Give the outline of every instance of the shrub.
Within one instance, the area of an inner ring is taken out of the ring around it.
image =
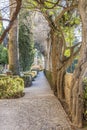
[[[0,77],[0,97],[1,99],[8,98],[17,98],[23,96],[24,84],[24,82],[21,78],[17,77]]]
[[[24,86],[27,87],[31,86],[32,82],[32,78],[31,75],[25,75],[20,77],[24,80]]]
[[[32,76],[32,80],[34,80],[34,79],[37,75],[37,71],[26,71],[28,72],[23,72],[23,74],[27,76],[27,75],[31,75]]]
[[[31,67],[31,71],[37,71],[37,74],[40,70],[40,66],[38,65],[34,65]]]
[[[33,75],[34,79],[36,77],[38,72],[36,71],[31,71],[31,75]]]

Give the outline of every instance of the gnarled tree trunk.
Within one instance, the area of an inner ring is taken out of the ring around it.
[[[61,37],[59,37],[59,34],[55,33],[57,32],[52,30],[51,33],[51,40],[52,44],[51,42],[52,46],[52,73],[53,87],[54,94],[58,96],[57,97],[60,99],[63,99],[64,97],[64,85],[63,87],[64,80],[64,76],[66,68],[67,67],[63,66],[63,64],[60,60],[62,49],[62,43],[63,45],[62,41],[63,42]]]
[[[58,97],[60,100],[64,99],[65,95],[64,97],[64,81],[65,69],[63,67],[61,71],[58,71],[57,76],[57,89]]]
[[[85,72],[87,65],[87,1],[85,0],[79,0],[79,9],[82,20],[82,25],[83,23],[82,30],[82,45],[80,53],[80,57],[77,69],[76,69],[73,80],[72,89],[72,98],[71,96],[72,102],[71,101],[72,108],[71,106],[72,110],[72,118],[74,125],[79,126],[77,127],[82,127],[83,119],[83,88],[82,84]]]
[[[54,31],[51,31],[51,39],[52,53],[52,76],[53,90],[55,95],[57,95],[57,51],[56,47],[57,43],[56,38],[57,40],[57,36],[56,36]]]

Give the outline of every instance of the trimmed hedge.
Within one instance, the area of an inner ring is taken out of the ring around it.
[[[16,77],[0,77],[0,97],[1,99],[8,98],[17,98],[23,96],[24,85],[24,81],[20,78],[15,76]]]
[[[31,67],[31,71],[37,71],[37,74],[40,70],[40,66],[38,65],[34,65]]]
[[[23,76],[20,77],[24,80],[24,83],[25,87],[28,87],[32,85],[32,79],[34,82],[34,78],[35,79],[37,75],[37,71],[25,71],[27,72],[23,72]]]
[[[24,86],[27,87],[28,87],[32,85],[32,76],[30,75],[25,75],[20,77],[24,80]]]
[[[30,75],[32,76],[32,80],[34,80],[34,79],[37,75],[37,71],[26,71],[28,72],[23,72],[23,73],[25,76]]]
[[[31,71],[29,74],[31,75],[33,79],[37,77],[38,72],[36,71]]]

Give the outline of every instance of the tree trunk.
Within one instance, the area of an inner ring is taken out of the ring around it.
[[[17,18],[14,22],[13,26],[12,27],[9,32],[9,50],[8,48],[9,52],[9,71],[10,69],[13,73],[14,74],[19,74],[19,55],[18,40],[18,20]],[[10,16],[11,18],[14,11],[14,5],[10,7]],[[13,2],[14,4],[14,0],[10,0],[10,4],[11,6]]]
[[[65,69],[63,67],[62,70],[57,73],[57,91],[58,99],[62,100],[62,98],[63,100],[65,96],[64,95],[64,81]]]
[[[55,95],[57,95],[57,51],[56,53],[57,48],[56,47],[57,44],[56,41],[57,43],[56,38],[55,32],[51,31],[51,38],[52,52],[52,76],[53,90]]]
[[[54,94],[60,99],[63,99],[64,97],[64,85],[63,87],[64,81],[65,67],[65,65],[63,68],[63,64],[60,60],[62,49],[62,40],[60,36],[59,38],[59,33],[58,35],[55,31],[51,31],[51,35],[52,49],[52,73],[53,87]],[[59,69],[62,67],[62,68],[60,71]]]
[[[83,23],[82,30],[82,45],[80,53],[80,57],[77,69],[76,69],[73,80],[72,89],[72,98],[71,96],[72,100],[71,99],[72,103],[71,105],[73,106],[71,107],[72,109],[72,120],[75,125],[79,127],[82,127],[83,121],[83,88],[82,84],[84,76],[86,72],[85,72],[87,65],[87,1],[85,0],[80,0],[79,3],[79,9],[82,20],[82,25]]]

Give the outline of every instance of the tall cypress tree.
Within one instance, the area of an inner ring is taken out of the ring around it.
[[[19,33],[19,47],[20,61],[20,65],[23,70],[24,71],[29,70],[34,60],[34,47],[33,34],[31,32],[31,28],[32,24],[30,18],[28,23],[28,20],[30,13],[26,11],[24,11],[24,12],[20,14],[20,18]]]

